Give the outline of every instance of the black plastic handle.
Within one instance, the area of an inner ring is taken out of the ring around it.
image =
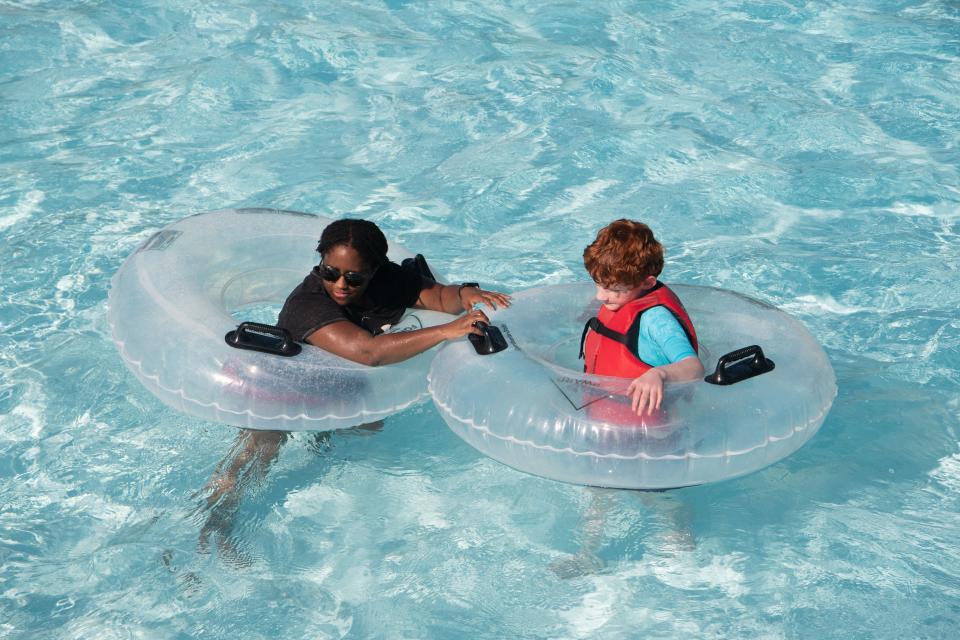
[[[228,345],[234,348],[252,350],[288,357],[294,356],[300,353],[302,349],[301,345],[294,341],[291,335],[286,329],[272,325],[252,322],[242,322],[235,330],[228,332],[225,336],[225,340]]]
[[[774,362],[765,357],[760,345],[752,345],[727,353],[719,359],[714,373],[705,377],[704,381],[711,384],[722,385],[730,385],[772,371],[775,367]],[[751,358],[748,362],[747,358]]]
[[[473,324],[484,333],[480,335],[472,333],[468,334],[468,338],[474,347],[475,351],[480,355],[489,355],[497,353],[506,349],[508,345],[502,333],[497,327],[479,321]]]

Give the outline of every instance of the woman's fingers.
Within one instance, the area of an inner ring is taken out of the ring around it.
[[[482,330],[477,326],[480,322],[489,324],[489,319],[483,311],[478,309],[473,309],[465,316],[469,324],[469,332],[481,335],[483,334]]]
[[[463,299],[465,308],[469,308],[476,304],[484,304],[493,309],[510,306],[510,296],[505,294],[489,291],[477,289],[471,289],[470,294],[465,294]]]
[[[510,298],[508,295],[495,292],[483,292],[486,294],[484,298],[485,302],[494,309],[498,306],[503,307],[508,307],[510,304]]]

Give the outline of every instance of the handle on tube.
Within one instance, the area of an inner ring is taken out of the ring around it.
[[[227,333],[224,337],[227,344],[233,348],[254,350],[286,357],[294,356],[300,353],[302,349],[301,345],[294,341],[290,333],[286,329],[272,325],[253,322],[242,322],[236,329]]]
[[[775,367],[775,363],[767,358],[759,345],[752,345],[728,353],[719,358],[715,371],[703,379],[707,383],[726,386],[772,371]]]
[[[500,330],[496,327],[483,322],[478,321],[474,325],[483,332],[483,336],[472,333],[468,334],[468,338],[474,347],[475,351],[480,355],[491,355],[499,352],[507,348],[507,343]]]

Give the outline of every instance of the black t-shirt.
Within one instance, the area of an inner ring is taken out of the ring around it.
[[[423,287],[428,285],[415,269],[403,267],[393,262],[387,262],[378,269],[363,296],[358,302],[340,306],[326,292],[317,266],[287,298],[278,318],[278,326],[287,329],[295,340],[302,342],[315,331],[334,322],[349,321],[375,335],[381,333],[383,325],[392,325],[401,318],[406,308],[414,306]]]

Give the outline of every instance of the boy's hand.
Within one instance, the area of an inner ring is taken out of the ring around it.
[[[627,390],[627,395],[631,397],[632,410],[639,416],[645,414],[652,415],[654,411],[660,408],[663,397],[663,385],[665,374],[658,368],[653,368],[631,382]]]

